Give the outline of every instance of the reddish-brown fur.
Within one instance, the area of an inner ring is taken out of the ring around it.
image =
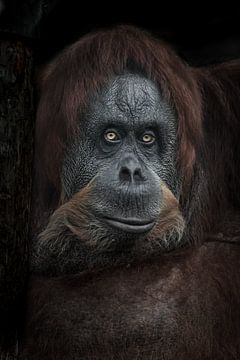
[[[175,108],[178,115],[179,155],[186,177],[191,174],[195,155],[195,149],[201,138],[201,96],[195,80],[192,74],[192,69],[179,60],[175,53],[165,44],[145,33],[130,27],[119,27],[113,30],[100,32],[86,36],[73,45],[64,52],[49,66],[42,79],[42,93],[38,109],[36,129],[36,179],[37,183],[36,193],[37,199],[33,199],[39,206],[34,217],[39,219],[43,212],[56,207],[58,202],[60,185],[59,170],[66,142],[73,135],[80,117],[79,111],[83,111],[90,97],[114,75],[123,73],[125,69],[133,67],[144,71],[145,75],[158,84],[164,96]]]
[[[75,194],[70,200],[66,201],[53,213],[46,228],[42,231],[38,237],[36,250],[32,256],[32,262],[37,273],[45,274],[53,276],[70,273],[73,274],[88,270],[92,270],[126,265],[131,263],[143,261],[145,259],[157,255],[162,252],[161,245],[169,248],[169,239],[173,239],[175,248],[182,240],[185,224],[183,217],[179,208],[179,203],[173,194],[162,181],[158,186],[162,188],[161,205],[160,215],[157,222],[151,231],[143,238],[138,238],[127,253],[120,254],[118,251],[115,256],[112,252],[109,257],[109,251],[116,239],[109,239],[109,236],[104,236],[104,230],[102,225],[90,211],[91,205],[93,201],[92,196],[94,185],[94,178],[88,185]],[[77,261],[72,261],[75,255]],[[49,256],[50,252],[55,255]],[[65,263],[64,259],[70,260]]]
[[[207,243],[196,249],[188,249],[131,267],[95,273],[83,273],[79,275],[51,279],[34,277],[29,295],[28,320],[22,359],[35,360],[49,359],[120,360],[149,360],[238,360],[240,352],[240,325],[239,288],[240,284],[239,271],[240,262],[239,247],[232,245]]]
[[[145,75],[157,83],[164,96],[176,109],[178,120],[179,166],[184,178],[184,183],[180,203],[186,224],[187,247],[173,252],[127,266],[66,276],[52,279],[45,277],[32,277],[28,298],[27,318],[22,346],[22,359],[101,359],[206,360],[240,360],[240,225],[239,208],[240,204],[239,187],[240,163],[238,158],[240,143],[239,138],[240,100],[240,62],[233,62],[206,69],[193,69],[184,64],[167,45],[132,27],[118,27],[113,30],[88,35],[61,54],[48,68],[42,80],[42,90],[37,119],[36,137],[37,141],[36,151],[35,222],[32,227],[37,231],[45,225],[50,213],[58,207],[61,193],[60,178],[60,167],[65,145],[74,133],[88,99],[114,74],[122,73],[127,66],[142,69]],[[171,223],[175,201],[170,195],[167,201],[169,210],[172,203],[173,211],[166,212],[166,225]]]

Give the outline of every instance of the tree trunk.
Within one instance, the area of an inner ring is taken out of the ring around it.
[[[32,176],[33,152],[34,124],[34,109],[32,75],[33,74],[32,53],[23,41],[12,38],[0,41],[0,360],[15,359],[17,351],[17,335],[20,318],[23,313],[23,304],[24,290],[27,276],[30,203]]]

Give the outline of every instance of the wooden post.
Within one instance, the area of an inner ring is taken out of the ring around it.
[[[30,205],[32,178],[33,152],[34,126],[34,116],[33,81],[33,73],[32,52],[24,42],[14,37],[0,41],[0,360],[15,359],[17,352],[17,336],[19,320],[23,313],[23,299],[27,276],[28,248]]]

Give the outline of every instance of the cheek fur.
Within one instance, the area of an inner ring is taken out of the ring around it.
[[[48,226],[38,237],[33,245],[31,263],[33,272],[50,274],[55,275],[63,273],[78,272],[88,269],[97,269],[108,266],[128,264],[134,261],[146,259],[154,254],[168,251],[177,248],[182,241],[182,237],[184,229],[184,220],[181,213],[177,199],[165,184],[161,181],[162,197],[162,205],[158,222],[150,233],[129,239],[127,235],[112,233],[111,229],[107,228],[89,211],[91,200],[91,195],[94,188],[94,178],[88,185],[58,208],[51,217]],[[121,245],[121,251],[119,252],[119,245]]]
[[[179,207],[179,202],[171,191],[164,182],[161,182],[162,194],[162,204],[160,213],[159,218],[157,223],[149,234],[148,239],[151,242],[158,242],[160,247],[167,250],[172,248],[177,247],[182,238],[184,231],[185,226],[185,222]]]

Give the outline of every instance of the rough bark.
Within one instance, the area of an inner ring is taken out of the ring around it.
[[[17,351],[17,335],[19,320],[23,311],[22,306],[27,273],[28,238],[32,173],[34,121],[34,109],[32,75],[32,51],[21,41],[13,39],[0,41],[0,360],[14,359]]]

